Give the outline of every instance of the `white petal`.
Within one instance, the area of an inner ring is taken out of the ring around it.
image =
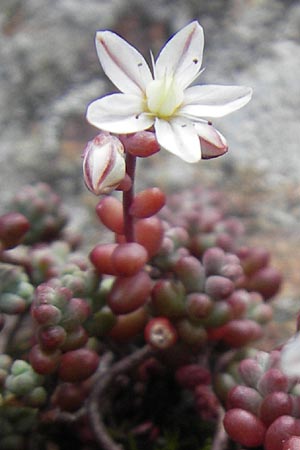
[[[211,125],[207,123],[194,123],[195,129],[200,139],[202,158],[205,159],[215,158],[224,154],[228,151],[228,146],[225,137]]]
[[[157,59],[155,67],[155,78],[160,79],[166,75],[175,76],[176,78],[176,82],[183,88],[187,87],[195,78],[199,74],[202,62],[203,49],[204,45],[204,37],[203,30],[197,21],[194,21],[182,29],[171,38],[162,49]]]
[[[104,71],[106,74],[118,89],[125,93],[135,94],[140,95],[144,93],[146,85],[152,80],[152,75],[147,63],[141,54],[137,50],[116,34],[109,31],[99,31],[96,35],[96,46],[99,59]]]
[[[204,85],[202,86],[193,86],[185,90],[185,96],[183,105],[179,112],[180,115],[192,118],[211,117],[221,117],[241,108],[250,101],[252,94],[252,89],[247,87],[241,86]]]
[[[201,151],[199,138],[192,124],[174,118],[172,121],[167,121],[157,118],[154,125],[156,134],[156,138],[161,147],[179,157],[185,161],[191,163],[198,162],[201,158]]]
[[[199,136],[200,137],[214,146],[220,148],[227,146],[227,143],[225,137],[211,125],[207,123],[194,123],[194,127],[196,131]]]
[[[87,113],[87,121],[99,129],[115,133],[132,133],[146,129],[152,126],[153,122],[153,118],[143,112],[143,104],[142,99],[138,96],[134,95],[117,93],[106,96],[93,102],[88,106]]]

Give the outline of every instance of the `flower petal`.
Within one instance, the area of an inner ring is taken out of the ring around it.
[[[164,149],[174,154],[187,162],[191,163],[198,162],[201,158],[201,151],[199,138],[192,124],[181,120],[175,119],[168,121],[157,118],[154,125],[157,141]]]
[[[183,89],[189,85],[195,78],[199,74],[202,62],[203,49],[204,45],[204,37],[203,30],[197,21],[193,21],[174,35],[166,44],[162,49],[157,59],[155,66],[155,78],[161,79],[165,76],[172,76],[176,77],[176,81]]]
[[[195,119],[203,117],[222,117],[244,106],[250,101],[252,94],[252,89],[248,87],[240,86],[205,85],[193,86],[185,90],[185,96],[183,105],[179,112],[180,115]]]
[[[93,102],[88,106],[87,113],[87,120],[96,127],[102,130],[121,134],[137,132],[148,128],[152,126],[154,121],[152,117],[143,112],[143,100],[138,96],[134,95],[117,93],[115,94],[108,95]]]
[[[132,94],[140,95],[144,93],[146,85],[153,80],[151,72],[147,63],[141,54],[136,49],[115,33],[108,31],[99,31],[96,35],[96,47],[99,59],[105,73],[110,79],[122,92]]]
[[[200,139],[202,158],[205,159],[215,158],[224,154],[228,151],[228,146],[225,137],[210,124],[206,123],[194,123],[195,130],[198,134]]]
[[[199,137],[216,147],[221,148],[225,148],[223,147],[228,145],[227,144],[225,137],[218,131],[214,128],[214,126],[208,123],[194,123],[194,127]]]

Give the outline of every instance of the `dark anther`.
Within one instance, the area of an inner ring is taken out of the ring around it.
[[[193,61],[196,65],[197,64],[199,60],[196,58],[194,58]]]

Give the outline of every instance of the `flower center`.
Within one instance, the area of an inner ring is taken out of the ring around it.
[[[158,80],[154,80],[147,85],[146,92],[146,99],[148,111],[158,117],[162,118],[166,118],[172,116],[177,109],[181,104],[183,100],[184,96],[183,90],[178,85],[172,76],[166,76],[162,79]]]

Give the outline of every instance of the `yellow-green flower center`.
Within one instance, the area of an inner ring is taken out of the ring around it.
[[[176,82],[172,76],[166,76],[162,79],[158,80],[154,80],[147,86],[146,91],[146,99],[147,107],[148,111],[158,117],[162,118],[166,118],[172,116],[181,104],[183,100],[184,96],[183,90]]]

